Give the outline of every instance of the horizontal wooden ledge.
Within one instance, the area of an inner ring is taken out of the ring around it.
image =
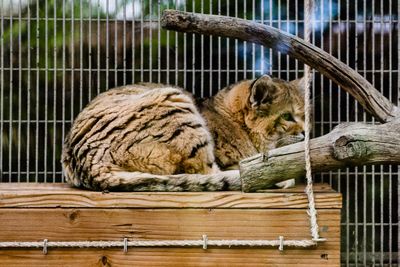
[[[304,186],[297,186],[291,189],[267,190],[261,193],[223,192],[163,192],[159,193],[145,192],[134,192],[130,193],[124,192],[113,192],[107,193],[88,191],[72,188],[65,184],[42,184],[20,183],[4,183],[0,185],[0,208],[80,208],[84,207],[89,208],[188,208],[206,208],[221,209],[228,208],[239,209],[246,208],[279,209],[296,208],[303,209],[308,207],[308,202],[306,194],[304,192]],[[341,194],[334,191],[326,184],[315,184],[315,197],[316,207],[320,209],[340,209],[342,206]]]

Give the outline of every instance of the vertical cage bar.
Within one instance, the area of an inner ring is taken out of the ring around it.
[[[166,51],[166,82],[168,84],[170,84],[170,31],[167,31],[166,34]],[[169,6],[169,2],[168,0],[167,7],[167,8],[171,8]],[[202,96],[203,98],[203,95]]]
[[[110,21],[109,16],[110,11],[109,10],[109,1],[111,0],[106,0],[106,36],[105,40],[106,44],[106,77],[105,90],[108,90],[109,88],[109,78],[110,72],[109,68],[110,60],[110,43],[110,38],[109,25]]]
[[[62,3],[62,34],[63,32],[62,41],[62,112],[61,110],[62,116],[62,139],[63,141],[65,136],[66,116],[66,37],[65,39],[66,31],[66,24],[65,22],[66,20],[65,5],[66,7],[65,0],[63,0]],[[65,177],[63,172],[62,177],[62,181],[64,182]]]
[[[56,158],[56,151],[57,141],[56,143],[57,137],[57,108],[56,110],[57,104],[57,66],[58,68],[57,61],[57,3],[55,0],[53,8],[53,43],[54,41],[53,48],[53,111],[52,109],[53,115],[53,125],[52,156],[53,182],[57,181],[56,180],[56,171],[57,167]],[[82,34],[81,37],[82,39]]]
[[[392,185],[393,175],[393,169],[391,164],[389,167],[389,189],[388,187],[389,193],[389,202],[388,225],[388,241],[389,245],[388,249],[390,265],[393,261],[392,249],[393,239],[393,224],[392,226],[393,218],[392,220],[393,214],[393,189]],[[392,57],[392,33],[391,29],[393,22],[392,23],[393,18],[392,9],[392,0],[389,0],[389,21],[387,22],[389,26],[389,47],[388,52],[389,50],[389,64],[388,68],[389,72],[389,100],[393,103],[392,94],[392,74],[393,70]],[[399,95],[396,97],[399,98]]]
[[[132,21],[131,19],[132,27],[131,31],[132,37],[132,43],[131,47],[132,51],[131,55],[132,67],[132,83],[135,83],[135,45],[136,38],[135,33],[135,5],[136,1],[134,0],[132,2]]]
[[[27,135],[26,142],[26,181],[30,183],[30,145],[31,147],[30,137],[31,131],[30,133],[31,121],[30,123],[31,109],[31,73],[31,28],[30,30],[31,24],[31,16],[30,11],[31,13],[30,7],[31,3],[28,0],[27,9],[27,44],[29,49],[27,49],[27,132],[26,137]],[[2,160],[0,155],[0,164],[2,164]],[[0,143],[1,151],[3,146]],[[1,135],[4,133],[0,130]],[[0,123],[2,124],[2,119]],[[2,176],[1,172],[0,176]],[[1,182],[1,177],[0,180]]]
[[[10,46],[9,50],[10,62],[9,61],[10,68],[9,75],[10,73],[9,84],[9,142],[8,146],[9,150],[8,178],[8,182],[11,182],[12,176],[12,155],[13,157],[12,151],[13,151],[12,147],[13,143],[13,111],[12,109],[13,105],[13,67],[13,36],[14,35],[10,34],[9,41]],[[13,32],[13,12],[10,12],[9,18],[10,32]],[[10,2],[10,11],[13,10],[13,4],[14,3]]]
[[[252,79],[256,78],[255,77],[256,68],[259,67],[256,64],[256,56],[255,45],[253,42],[251,45],[252,66]],[[252,0],[252,19],[254,23],[256,19],[255,6],[255,0]]]
[[[35,109],[36,114],[35,141],[35,181],[37,184],[39,177],[38,178],[39,169],[39,84],[40,73],[39,69],[40,65],[39,64],[40,49],[39,44],[40,32],[39,25],[40,21],[39,16],[39,0],[37,0],[36,3],[36,58],[35,62],[36,70],[36,93],[35,91],[36,97],[35,101],[36,107],[36,111]]]
[[[17,166],[17,176],[18,182],[21,182],[21,135],[22,105],[22,78],[21,80],[22,72],[22,51],[21,41],[22,29],[21,4],[21,0],[19,0],[18,5],[18,123],[17,127],[18,131],[17,136],[18,136],[17,145],[17,157],[18,161]]]
[[[118,0],[115,0],[114,18],[114,87],[118,86],[118,16]],[[151,40],[150,43],[151,45]]]
[[[219,91],[221,88],[221,54],[221,37],[217,37],[218,49],[217,47],[218,55],[218,89]],[[218,0],[217,5],[217,14],[220,15],[221,15],[221,2],[222,1]]]
[[[184,87],[187,91],[187,71],[188,73],[187,66],[187,33],[183,33],[183,89]],[[186,1],[184,1],[183,5],[183,9],[186,13],[187,10]]]
[[[5,109],[4,102],[4,15],[5,17],[4,10],[4,0],[1,0],[0,5],[0,60],[0,112],[0,148],[0,162],[1,166],[4,166],[5,164],[3,161],[3,157],[4,141],[3,137],[4,133],[4,113]],[[3,167],[0,170],[0,182],[4,182],[3,177]]]
[[[355,239],[354,237],[355,243],[355,265],[358,266],[358,256],[359,248],[358,243],[359,245],[358,217],[358,179],[359,175],[358,171],[358,167],[354,167],[355,175],[354,173],[355,182],[354,186],[355,192],[354,196],[355,206],[354,227]],[[355,65],[354,63],[354,68],[358,73],[358,35],[357,31],[358,15],[358,8],[357,1],[355,1],[355,20],[354,25],[355,33],[354,40],[355,46],[354,59]],[[356,101],[354,101],[355,120],[357,123],[358,119],[358,111],[357,106],[358,106]],[[351,18],[347,17],[348,21]],[[347,112],[350,113],[350,111]]]
[[[101,77],[101,73],[100,54],[100,36],[101,31],[100,26],[101,26],[100,17],[100,0],[97,0],[97,42],[97,83],[97,96],[100,92]]]
[[[400,4],[398,4],[397,9],[397,64],[397,87],[399,90],[400,86],[400,33],[399,35],[400,27]],[[400,197],[398,197],[398,206],[397,204],[398,210],[397,208],[398,215],[397,222],[398,220],[397,226],[398,232],[398,241],[397,239],[398,248],[397,246],[398,256],[397,261],[400,262]],[[398,177],[397,182],[398,187],[397,188],[398,196],[400,195],[400,166],[397,173]],[[400,94],[398,91],[397,100],[397,106],[399,106],[400,104]]]
[[[247,79],[247,43],[245,40],[243,43],[243,78],[246,79]],[[247,4],[246,6],[247,0],[244,0],[243,3],[243,18],[246,19],[247,19]]]
[[[235,70],[235,81],[239,80],[238,79],[238,55],[239,57],[238,50],[238,41],[239,40],[235,39]],[[237,19],[238,15],[238,0],[235,0],[235,16]]]
[[[123,9],[123,28],[122,39],[123,37],[122,43],[123,45],[122,50],[123,56],[123,85],[126,85],[126,76],[127,68],[126,63],[127,65],[126,52],[127,49],[126,44],[126,36],[127,30],[126,25],[127,21],[126,14],[126,7],[127,3],[126,0],[124,0]],[[133,17],[133,14],[132,15]]]
[[[88,100],[91,101],[92,97],[92,74],[93,70],[92,69],[92,36],[92,18],[93,14],[92,13],[92,8],[93,4],[91,1],[88,5],[89,12],[88,25],[88,85],[87,83],[88,89]]]
[[[229,85],[230,81],[230,38],[226,38],[226,50],[227,48],[226,55],[226,85]],[[227,0],[226,11],[226,15],[229,16],[230,16],[230,9],[229,11],[230,4],[230,0]],[[263,9],[261,9],[261,13],[263,14]],[[262,3],[264,2],[263,0]]]
[[[43,152],[44,156],[43,155],[44,165],[44,170],[43,168],[44,173],[43,177],[45,184],[47,181],[47,176],[48,168],[47,164],[48,150],[48,110],[49,109],[48,104],[49,98],[48,100],[49,90],[48,86],[49,76],[49,45],[48,41],[49,35],[49,29],[48,22],[49,24],[48,13],[49,12],[48,5],[48,0],[45,0],[45,89],[44,118],[44,148]],[[73,102],[70,103],[73,104]]]
[[[152,4],[149,4],[149,41],[150,39],[149,44],[149,82],[151,82],[153,81],[152,76],[152,40],[153,42],[152,35]],[[143,39],[142,42],[144,41]]]
[[[364,191],[363,198],[363,252],[363,261],[362,263],[365,267],[367,263],[367,193],[366,195],[367,189],[367,178],[366,169],[367,168],[363,167],[363,193]],[[364,30],[363,39],[363,69],[364,77],[367,78],[367,62],[366,58],[367,52],[367,12],[366,13],[367,8],[366,1],[364,1],[363,4],[363,32]],[[365,112],[363,112],[363,121],[366,122],[366,119]]]
[[[210,49],[208,54],[209,56],[209,90],[208,95],[210,96],[212,95],[213,69],[213,36],[209,36],[209,49]],[[212,14],[212,0],[209,0],[209,14]]]
[[[204,96],[204,59],[205,55],[204,50],[204,35],[200,35],[201,50],[200,58],[201,62],[201,67],[200,78],[201,90],[200,95],[202,99]],[[201,0],[201,4],[200,11],[201,14],[204,14],[204,2],[205,1]]]
[[[144,33],[144,27],[143,29],[144,20],[143,15],[144,17],[145,8],[143,2],[143,0],[141,0],[141,4],[140,27],[140,64],[141,68],[140,73],[140,78],[142,82],[144,78],[144,45],[143,41]],[[169,40],[167,40],[167,43],[169,43]],[[167,64],[169,65],[168,62]]]
[[[79,111],[82,110],[83,106],[83,57],[83,41],[84,37],[83,32],[83,4],[82,0],[79,0],[80,11],[79,14]],[[89,37],[90,39],[90,34]]]
[[[178,59],[179,54],[178,37],[178,32],[175,32],[174,37],[175,35],[175,85],[178,85],[179,83],[179,66],[178,62],[179,58]],[[175,3],[175,9],[177,9],[179,8],[178,4],[178,0],[176,0]]]
[[[196,84],[196,55],[195,50],[196,52],[196,45],[195,47],[196,41],[196,35],[194,34],[192,34],[192,91],[193,95],[195,92]],[[196,12],[195,7],[195,1],[193,1],[192,4],[192,12]]]
[[[384,189],[383,180],[384,176],[383,172],[383,166],[381,165],[379,166],[380,170],[380,265],[383,266],[384,262],[384,223],[383,204],[384,198],[383,200]],[[386,53],[385,54],[384,47],[384,20],[383,22],[384,14],[384,2],[381,2],[380,5],[380,22],[379,20],[380,26],[380,55],[381,53],[380,62],[380,90],[383,95],[384,93],[384,57]]]
[[[372,166],[372,208],[371,206],[372,212],[372,223],[371,221],[372,229],[372,238],[371,259],[373,264],[375,264],[375,166]],[[375,0],[372,0],[372,22],[371,26],[372,36],[371,35],[372,43],[372,73],[373,71],[372,78],[372,84],[375,88],[376,87],[375,74],[374,74],[376,69],[375,60],[375,18],[374,20],[375,14]],[[375,121],[373,117],[371,122],[375,123]]]
[[[161,5],[160,0],[158,0],[157,5],[158,9],[157,7],[158,20],[157,39],[158,44],[157,47],[157,57],[158,75],[158,83],[161,83],[161,25],[160,21],[161,15]],[[194,75],[194,69],[193,71],[193,77]]]

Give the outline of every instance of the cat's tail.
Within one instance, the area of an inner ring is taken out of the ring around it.
[[[241,182],[239,170],[231,170],[210,174],[187,174],[165,175],[157,175],[139,172],[115,171],[111,171],[93,179],[89,189],[113,191],[142,191],[162,192],[199,191],[230,191],[241,190]]]

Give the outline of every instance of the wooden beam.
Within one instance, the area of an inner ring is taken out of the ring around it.
[[[157,208],[216,208],[221,209],[232,208],[307,208],[308,204],[307,196],[305,195],[303,185],[292,189],[279,190],[262,193],[252,194],[247,194],[240,192],[180,192],[176,193],[170,192],[151,193],[135,192],[130,192],[118,193],[114,192],[106,193],[89,191],[73,188],[63,184],[49,184],[45,185],[29,184],[0,184],[0,208],[9,207],[27,208],[48,207],[76,208],[81,207],[124,208],[144,208],[148,207]],[[316,185],[316,208],[336,208],[341,206],[341,195],[330,190],[329,186],[323,185]]]

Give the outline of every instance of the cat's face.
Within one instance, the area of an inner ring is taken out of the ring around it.
[[[251,131],[261,136],[256,138],[260,144],[259,145],[261,149],[268,149],[302,140],[300,139],[304,130],[304,88],[302,80],[296,80],[288,82],[265,75],[252,82],[250,86],[250,95],[248,101],[249,112],[246,124],[249,124]]]

